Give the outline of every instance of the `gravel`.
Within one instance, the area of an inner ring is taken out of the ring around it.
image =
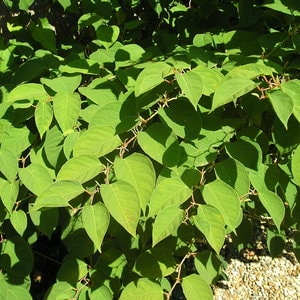
[[[247,262],[236,259],[231,259],[226,269],[226,274],[228,278],[228,281],[221,281],[214,288],[214,300],[258,300],[262,299],[283,300],[289,299],[292,300],[300,300],[300,264],[288,256],[283,256],[273,259],[269,256],[262,256],[253,262]]]

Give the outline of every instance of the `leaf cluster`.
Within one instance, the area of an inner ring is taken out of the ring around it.
[[[295,1],[276,0],[270,1],[247,0],[233,1],[204,0],[180,1],[129,0],[123,1],[5,0],[0,5],[0,218],[0,298],[7,299],[168,299],[214,299],[211,287],[221,275],[225,264],[222,250],[228,236],[237,252],[250,246],[255,224],[262,223],[267,227],[267,247],[272,256],[281,255],[289,232],[293,234],[295,256],[300,259],[299,207],[300,203],[300,108],[299,51],[300,5]]]

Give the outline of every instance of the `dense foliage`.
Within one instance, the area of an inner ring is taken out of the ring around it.
[[[0,5],[0,225],[0,299],[168,299],[213,299],[211,286],[222,274],[224,260],[220,254],[226,236],[231,236],[232,246],[238,251],[250,245],[255,221],[261,219],[266,223],[268,248],[272,256],[281,255],[288,232],[293,235],[295,255],[300,258],[299,210],[300,164],[300,61],[300,2],[291,0],[194,0],[188,1],[140,0],[114,1],[88,0],[81,1],[63,0],[3,0]]]

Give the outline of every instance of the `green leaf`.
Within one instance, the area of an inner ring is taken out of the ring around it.
[[[56,51],[56,43],[55,28],[50,24],[49,23],[47,18],[38,18],[38,24],[36,25],[32,23],[30,23],[29,30],[30,28],[33,39],[39,43],[46,49],[50,51],[55,53]]]
[[[138,62],[143,59],[143,56],[145,56],[145,51],[143,48],[136,44],[129,44],[123,46],[118,49],[115,55],[115,60],[116,68],[125,67],[130,66],[137,63]]]
[[[76,293],[74,290],[74,286],[69,283],[65,282],[56,282],[48,289],[44,297],[46,299],[53,299],[57,300],[70,299],[74,298],[74,297]]]
[[[7,99],[8,102],[13,102],[21,100],[42,100],[46,101],[49,97],[42,84],[32,83],[27,83],[25,84],[19,85],[11,91],[10,92]]]
[[[17,158],[15,154],[9,150],[4,148],[5,149],[1,148],[3,149],[0,149],[0,172],[8,179],[6,180],[12,181],[14,180],[18,171],[18,162]]]
[[[201,73],[197,70],[193,70],[186,73],[177,73],[176,72],[175,77],[179,86],[183,93],[188,99],[194,107],[196,109],[197,109],[197,105],[200,98],[202,94],[202,87],[203,85]]]
[[[97,270],[106,275],[110,278],[115,278],[119,280],[119,278],[121,278],[125,268],[128,263],[126,257],[122,251],[115,247],[110,247],[105,250],[99,257],[97,261],[96,268]],[[102,280],[101,283],[102,285]]]
[[[287,124],[290,117],[293,112],[293,109],[294,103],[290,96],[287,94],[281,91],[277,90],[277,91],[269,93],[268,95],[271,103],[276,114],[287,130]]]
[[[144,155],[139,153],[134,153],[124,159],[116,158],[114,162],[114,168],[116,175],[117,179],[127,182],[132,185],[135,189],[138,195],[140,203],[141,209],[145,212],[146,207],[150,199],[151,194],[155,186],[155,171],[152,163],[150,159]]]
[[[182,278],[182,284],[183,292],[187,300],[203,299],[208,300],[213,300],[213,295],[212,291],[210,287],[200,275],[195,274],[191,274]]]
[[[154,62],[154,63],[147,65],[143,71],[141,72],[137,78],[135,86],[135,96],[138,96],[143,94],[149,91],[157,86],[163,82],[165,77],[171,74],[171,66],[170,66],[164,62]]]
[[[234,102],[240,97],[244,95],[252,90],[256,87],[256,83],[255,83],[249,79],[245,78],[241,78],[237,77],[238,78],[231,78],[227,80],[224,80],[216,90],[213,99],[211,111],[212,111],[224,105],[233,101]]]
[[[48,169],[45,167],[36,163],[31,163],[28,167],[19,169],[19,176],[22,182],[26,187],[27,189],[36,195],[38,195],[50,185],[53,181]]]
[[[9,213],[13,211],[12,210],[14,206],[18,196],[19,190],[19,184],[20,183],[16,182],[3,181],[1,185],[0,192],[0,197],[2,201],[3,204]]]
[[[80,132],[73,132],[69,134],[65,138],[63,146],[63,151],[66,158],[69,159],[71,158],[74,146],[78,139],[80,135]]]
[[[117,41],[120,31],[119,27],[115,26],[116,25],[111,26],[105,25],[101,25],[97,28],[96,32],[97,38],[102,45],[107,49],[114,43]]]
[[[165,277],[172,274],[175,270],[176,266],[176,262],[173,255],[171,250],[166,248],[158,247],[146,251],[141,254],[137,259],[134,267],[134,271],[141,275],[142,277],[153,278],[160,278]]]
[[[110,290],[104,285],[101,286],[96,288],[97,289],[92,290],[90,296],[90,300],[97,300],[101,299],[106,300],[113,300],[113,296]]]
[[[211,95],[220,85],[223,80],[224,76],[223,77],[222,73],[217,70],[202,66],[198,66],[193,70],[198,72],[201,76],[202,80],[202,93],[207,96]]]
[[[230,230],[234,231],[237,226],[239,225],[240,221],[241,210],[239,197],[236,191],[231,187],[222,181],[218,179],[214,181],[207,184],[203,187],[202,193],[204,200],[207,204],[211,205],[218,209],[221,213],[224,219],[225,223],[229,228]]]
[[[58,93],[63,92],[68,93],[66,94],[71,94],[77,89],[80,84],[82,79],[82,75],[76,75],[72,74],[71,76],[62,76],[52,79],[45,78],[41,78],[41,82],[45,85],[49,87],[54,91]]]
[[[116,102],[110,103],[104,105],[97,110],[93,115],[89,123],[89,127],[100,126],[111,126],[116,129],[116,133],[124,132],[129,130],[135,126],[138,122],[138,115],[136,111],[135,103],[130,102],[126,101],[120,101]]]
[[[299,187],[300,185],[300,167],[299,169],[300,163],[300,146],[298,146],[295,151],[292,157],[291,167],[292,169],[293,178],[295,182]]]
[[[102,171],[103,167],[98,158],[94,155],[81,155],[72,158],[65,163],[60,170],[57,175],[57,181],[66,180],[75,180],[81,183],[85,183],[96,176]]]
[[[162,108],[158,110],[160,117],[165,124],[172,129],[175,134],[180,137],[187,140],[191,140],[195,139],[199,137],[202,125],[201,118],[201,113],[195,110],[189,102],[185,101],[185,99],[179,98],[178,100],[172,101],[168,107]]]
[[[299,123],[300,121],[300,100],[298,96],[299,96],[300,92],[300,80],[298,79],[294,79],[282,83],[281,86],[282,91],[285,93],[292,99],[293,103],[293,113]]]
[[[215,169],[215,170],[217,177],[229,185],[236,190],[240,197],[244,196],[249,192],[250,186],[250,182],[248,174],[244,166],[238,161],[231,158],[228,158],[216,164]]]
[[[176,206],[170,206],[160,211],[154,220],[152,237],[153,241],[152,242],[152,247],[153,247],[161,241],[173,233],[177,231],[178,228],[182,223],[185,217],[185,212],[181,209]]]
[[[298,5],[297,7],[297,2],[289,1],[272,1],[271,3],[267,2],[261,6],[263,6],[279,12],[293,16],[300,16],[299,7]]]
[[[67,132],[68,130],[73,128],[76,124],[80,113],[81,105],[81,101],[80,97],[78,93],[70,93],[62,91],[58,93],[53,97],[53,103],[54,115],[63,133]]]
[[[41,138],[42,138],[43,134],[48,130],[52,122],[53,116],[53,110],[51,104],[47,101],[41,101],[36,105],[34,116],[36,125]]]
[[[175,167],[179,160],[179,144],[176,136],[170,128],[163,124],[159,123],[155,123],[146,130],[138,133],[138,142],[143,151],[156,161],[167,167]]]
[[[279,232],[280,230],[280,226],[284,218],[285,214],[285,208],[283,203],[280,197],[276,194],[268,190],[258,191],[258,196],[260,201],[272,218]]]
[[[222,271],[222,264],[217,255],[211,251],[207,250],[206,250],[199,252],[196,256],[194,261],[196,270],[201,276],[208,284],[212,284],[215,283],[219,276],[219,275]]]
[[[60,155],[61,151],[63,147],[63,142],[64,138],[62,133],[58,127],[57,124],[50,129],[46,132],[45,140],[43,148],[46,155],[47,163],[49,162],[50,165],[54,168],[56,168]],[[43,163],[45,159],[46,158],[43,158]]]
[[[6,130],[5,131],[2,138],[2,143],[1,148],[4,149],[4,148],[8,149],[13,152],[19,157],[24,150],[31,146],[35,139],[35,137],[25,125],[20,125],[16,127],[12,126]]]
[[[63,261],[57,274],[57,281],[60,282],[67,282],[71,284],[75,284],[82,278],[87,275],[88,271],[88,265],[83,261],[79,259],[77,259],[71,256],[66,256]]]
[[[82,211],[82,219],[83,225],[88,235],[93,242],[98,251],[101,252],[101,245],[108,228],[110,220],[110,216],[108,211],[106,207],[102,203],[98,202],[98,203],[91,205],[85,205]]]
[[[225,225],[223,217],[221,213],[218,209],[213,206],[209,205],[199,205],[197,211],[197,215],[194,216],[193,219],[197,228],[202,232],[210,245],[216,252],[218,255],[225,241]]]
[[[47,236],[50,241],[52,234],[53,234],[58,223],[58,216],[59,216],[57,208],[51,208],[53,209],[49,209],[42,211],[31,211],[30,214],[31,219],[33,223],[40,232]]]
[[[67,226],[62,233],[61,238],[70,256],[78,258],[84,259],[94,254],[97,250],[93,242],[89,237],[84,227],[81,215],[76,215],[68,220]]]
[[[273,230],[268,228],[267,231],[267,246],[272,258],[277,257],[279,257],[282,253],[286,246],[286,240],[284,235],[279,233],[279,234],[274,232],[274,228]]]
[[[233,68],[227,75],[226,73],[226,78],[243,78],[254,79],[262,75],[272,75],[273,70],[274,69],[262,63],[249,63]]]
[[[41,209],[39,208],[61,207],[69,206],[69,201],[81,194],[84,190],[80,183],[77,181],[67,181],[58,181],[54,182],[47,187],[37,198],[31,210],[31,211],[35,211]]]
[[[230,143],[228,143],[224,146],[226,147],[226,151],[230,157],[237,160],[242,163],[245,167],[250,169],[257,170],[262,161],[262,154],[259,145],[248,138],[244,137],[243,137],[238,140],[234,142]]]
[[[32,298],[29,292],[26,288],[12,284],[10,284],[4,280],[0,280],[0,299],[4,299],[17,300],[21,299],[24,300],[32,300]]]
[[[141,278],[134,282],[129,283],[124,289],[122,293],[121,292],[120,300],[130,300],[134,299],[149,300],[163,300],[164,298],[163,292],[162,289],[159,284],[150,280],[146,278]]]
[[[92,75],[98,75],[100,67],[98,63],[89,59],[76,59],[69,62],[65,65],[60,65],[58,70],[62,73],[67,73],[71,74],[78,73]]]
[[[106,207],[114,219],[125,229],[133,236],[136,236],[136,230],[138,223],[140,215],[140,203],[138,195],[136,191],[133,186],[126,182],[120,180],[111,184],[105,184],[101,185],[100,192]]]
[[[150,199],[149,210],[149,216],[153,216],[157,214],[164,209],[170,206],[178,206],[185,202],[192,194],[192,189],[183,183],[180,179],[174,178],[166,178],[159,183],[154,190],[152,194]]]
[[[29,246],[21,237],[17,236],[13,236],[8,239],[5,239],[2,243],[2,250],[0,256],[0,261],[1,269],[11,275],[19,277],[25,277],[30,274],[33,267],[33,256],[31,250]]]
[[[16,210],[18,211],[13,211],[11,215],[10,216],[10,221],[12,225],[18,233],[22,236],[27,227],[27,218],[26,213],[22,210]]]
[[[87,155],[95,155],[99,157],[103,156],[116,149],[121,143],[121,141],[118,135],[115,135],[115,131],[112,127],[106,126],[95,126],[87,130],[81,135],[77,141],[74,146],[73,153],[74,156]]]

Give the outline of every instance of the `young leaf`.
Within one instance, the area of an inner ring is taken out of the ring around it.
[[[225,240],[225,225],[223,217],[219,210],[214,207],[210,205],[200,205],[197,210],[197,215],[194,216],[193,219],[197,228],[202,232],[210,245],[216,252],[218,255],[223,245]]]
[[[46,167],[36,163],[31,163],[28,167],[19,169],[19,176],[22,182],[26,187],[27,189],[36,195],[38,195],[48,186],[53,182],[51,175]]]
[[[159,212],[155,219],[153,226],[152,240],[152,247],[153,247],[161,241],[176,231],[183,221],[185,217],[185,215],[184,211],[176,206],[171,206],[166,208]]]
[[[136,230],[140,215],[140,203],[138,195],[136,191],[133,186],[126,182],[120,180],[111,184],[105,184],[101,185],[100,192],[106,207],[114,219],[125,229],[133,236],[136,236]]]
[[[106,207],[102,203],[98,202],[98,203],[91,205],[85,205],[82,211],[82,219],[84,228],[90,238],[93,242],[98,251],[101,252],[101,245],[109,225],[110,220],[110,216],[108,211]]]
[[[137,78],[135,86],[135,95],[136,97],[142,95],[142,94],[147,92],[154,88],[163,82],[165,77],[171,74],[172,69],[171,66],[164,62],[154,62],[154,63],[147,65],[143,71],[141,72]]]
[[[179,144],[176,136],[169,127],[163,124],[159,123],[155,123],[146,130],[138,133],[138,142],[143,151],[155,160],[167,167],[175,167],[179,161],[179,157],[180,153]]]
[[[288,94],[278,90],[279,91],[272,92],[268,94],[271,103],[276,114],[287,130],[287,124],[290,117],[293,112],[294,103],[293,101]]]
[[[36,125],[40,135],[40,137],[42,137],[44,133],[48,130],[51,124],[53,117],[53,110],[51,104],[47,101],[41,101],[36,105],[34,116]]]
[[[58,93],[53,97],[53,106],[55,119],[57,120],[58,124],[64,134],[67,130],[71,129],[76,125],[79,115],[81,107],[81,101],[80,97],[78,93],[70,93],[62,91]]]
[[[37,198],[31,210],[31,211],[35,211],[41,208],[60,207],[64,207],[69,205],[69,201],[81,194],[84,190],[80,183],[77,181],[69,181],[63,180],[65,181],[58,181],[54,182],[45,189]]]
[[[10,221],[12,225],[18,233],[22,236],[27,227],[27,218],[26,213],[22,210],[16,210],[18,211],[13,211],[10,217]]]
[[[1,148],[0,151],[0,171],[7,179],[8,180],[12,182],[15,178],[18,171],[18,161],[16,155],[8,149],[4,148]]]
[[[292,157],[291,168],[292,168],[292,172],[295,183],[299,186],[300,186],[300,167],[299,169],[300,163],[300,146],[298,146],[294,153]]]
[[[74,146],[73,153],[74,156],[87,155],[94,155],[100,157],[116,149],[121,143],[121,141],[118,135],[115,135],[115,131],[112,127],[106,126],[97,126],[90,128],[83,133],[76,142]]]
[[[178,206],[185,202],[192,194],[192,189],[183,183],[180,179],[174,178],[166,178],[159,183],[154,190],[151,196],[149,206],[149,216],[153,216],[157,214],[164,209],[170,206]]]
[[[103,166],[95,155],[81,155],[72,158],[65,163],[60,170],[57,176],[57,181],[66,180],[75,180],[81,183],[85,183],[99,174],[103,168]]]
[[[221,213],[224,219],[226,225],[233,231],[239,225],[240,221],[241,210],[239,197],[236,191],[231,187],[222,181],[217,179],[217,180],[211,182],[203,186],[202,194],[205,202],[213,206],[218,209]]]
[[[216,90],[213,99],[211,111],[212,111],[224,105],[233,101],[235,102],[238,98],[249,92],[255,88],[256,87],[256,83],[255,83],[251,80],[246,78],[242,78],[236,77],[238,78],[233,78],[226,80],[224,80]]]
[[[212,291],[210,287],[200,275],[194,274],[192,274],[182,278],[182,284],[183,292],[187,300],[203,299],[208,300],[213,300],[213,295]]]
[[[148,203],[152,192],[155,186],[155,171],[152,163],[150,159],[144,155],[139,153],[134,153],[124,159],[116,158],[114,162],[114,169],[118,180],[122,180],[127,182],[135,188],[139,198],[141,208],[144,212]]]
[[[159,284],[150,280],[146,278],[141,278],[136,281],[137,282],[132,281],[126,286],[121,294],[120,299],[121,300],[143,299],[146,300],[163,300],[164,298],[163,292],[162,289]],[[193,298],[196,299],[200,299],[198,298]]]
[[[199,71],[195,70],[193,70],[186,73],[176,73],[175,75],[177,82],[183,93],[188,99],[194,107],[196,111],[198,102],[199,101],[202,94],[202,85],[203,87],[202,77]]]

